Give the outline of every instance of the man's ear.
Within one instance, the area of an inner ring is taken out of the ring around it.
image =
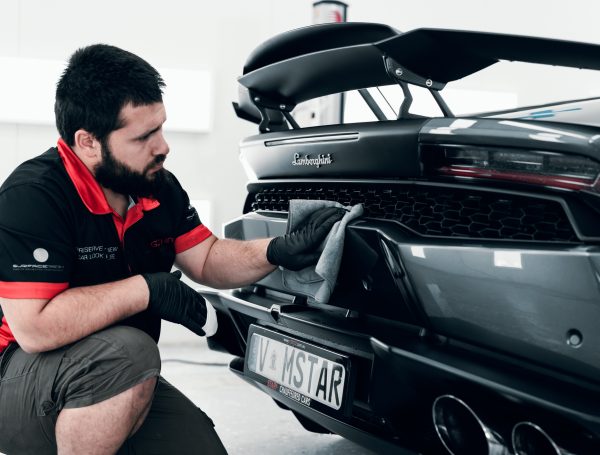
[[[75,132],[74,137],[74,149],[88,159],[99,159],[101,155],[101,146],[100,142],[96,139],[94,135],[83,129],[80,129]]]

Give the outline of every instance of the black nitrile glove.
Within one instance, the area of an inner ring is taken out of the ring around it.
[[[267,259],[271,264],[283,267],[293,271],[297,271],[316,263],[321,253],[315,249],[321,244],[328,234],[335,223],[341,219],[347,211],[345,209],[336,207],[327,207],[316,211],[311,214],[296,227],[294,231],[283,236],[275,237],[269,244],[267,250]]]
[[[182,272],[178,270],[171,273],[161,272],[142,274],[142,277],[146,280],[149,290],[149,302],[148,307],[149,311],[165,320],[183,325],[195,333],[201,336],[205,335],[203,328],[206,322],[207,312],[205,300],[200,294],[180,280]]]

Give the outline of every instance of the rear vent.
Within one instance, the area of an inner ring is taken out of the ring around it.
[[[289,199],[333,200],[345,205],[364,204],[367,217],[396,221],[418,234],[424,236],[514,240],[575,243],[579,242],[562,207],[558,202],[530,197],[447,188],[439,188],[397,185],[393,186],[353,185],[321,185],[299,184],[294,186],[286,185],[264,186],[250,195],[251,205],[249,209],[253,211],[287,211]]]

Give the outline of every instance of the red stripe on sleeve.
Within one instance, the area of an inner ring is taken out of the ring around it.
[[[68,283],[29,282],[4,282],[0,281],[0,297],[7,298],[45,298],[50,299],[58,294],[68,288]]]
[[[176,254],[180,253],[200,243],[212,235],[212,233],[205,225],[199,225],[190,231],[180,236],[175,239],[175,250]]]

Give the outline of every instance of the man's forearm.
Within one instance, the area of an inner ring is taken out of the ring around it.
[[[219,239],[213,244],[204,264],[202,277],[197,281],[216,288],[233,288],[254,283],[275,269],[273,265],[268,262],[266,256],[266,249],[271,239],[259,239],[247,241],[241,241],[229,239]]]
[[[229,239],[217,239],[214,234],[192,247],[177,254],[175,263],[187,276],[197,282],[217,288],[232,288],[254,283],[275,269],[276,265],[292,270],[297,271],[317,263],[320,255],[319,246],[323,243],[334,224],[342,218],[346,212],[342,207],[327,207],[310,213],[291,233],[277,237],[242,241]]]
[[[143,278],[138,275],[123,280],[99,285],[71,288],[64,291],[56,296],[36,311],[31,312],[28,316],[29,320],[23,320],[23,313],[19,315],[20,321],[16,316],[9,321],[17,340],[25,350],[39,352],[55,349],[78,340],[88,335],[113,324],[118,321],[145,310],[148,304],[148,288]]]

